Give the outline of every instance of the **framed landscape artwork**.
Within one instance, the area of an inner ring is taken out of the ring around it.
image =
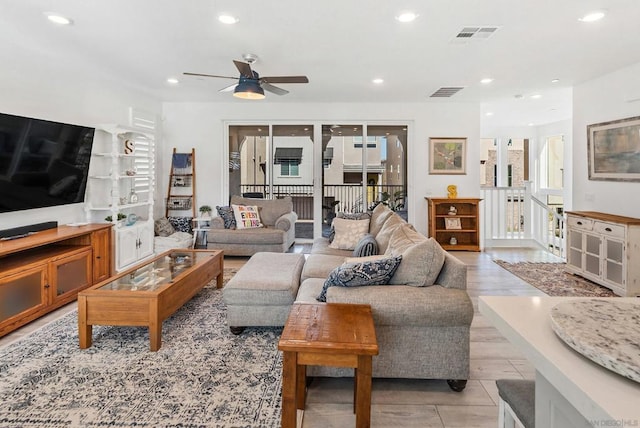
[[[594,124],[587,126],[588,142],[588,167],[590,180],[627,181],[640,181],[640,117],[633,117],[624,119]]]
[[[466,174],[466,148],[467,138],[429,138],[429,174]]]

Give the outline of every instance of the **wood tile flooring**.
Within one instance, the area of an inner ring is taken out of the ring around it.
[[[466,389],[461,393],[452,392],[444,381],[418,380],[374,379],[372,390],[372,427],[386,427],[491,428],[497,427],[498,407],[498,398],[495,380],[501,378],[534,378],[533,368],[526,360],[477,310],[477,297],[481,295],[545,295],[539,291],[495,264],[493,259],[501,259],[512,262],[521,261],[560,261],[553,256],[540,250],[516,248],[496,248],[477,253],[473,252],[454,252],[453,254],[468,265],[468,291],[473,300],[476,311],[471,330],[471,373]],[[353,388],[352,379],[314,379],[309,389],[306,408],[301,423],[302,428],[339,428],[355,426],[355,417],[352,411]],[[0,339],[0,346],[28,334],[76,307],[74,302]],[[248,258],[229,257],[225,259],[225,267],[241,267]],[[292,252],[307,252],[310,245],[297,245],[292,248]]]

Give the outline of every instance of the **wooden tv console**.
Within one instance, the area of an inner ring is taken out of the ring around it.
[[[38,232],[26,237],[13,240],[0,241],[0,337],[45,314],[76,299],[78,292],[110,277],[112,272],[111,241],[111,223],[77,226],[63,226]]]

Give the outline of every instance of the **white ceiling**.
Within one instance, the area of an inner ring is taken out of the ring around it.
[[[391,1],[379,0],[327,0],[312,2],[296,0],[261,1],[255,0],[0,0],[0,79],[18,74],[55,81],[57,76],[91,75],[145,91],[167,101],[254,102],[234,99],[230,93],[217,92],[234,81],[181,76],[184,71],[232,76],[238,75],[232,59],[242,60],[243,53],[254,53],[261,59],[252,67],[262,75],[308,75],[310,84],[279,84],[291,92],[284,96],[267,93],[267,99],[259,102],[378,102],[401,103],[426,102],[481,102],[483,113],[493,111],[492,121],[507,115],[514,125],[547,123],[571,117],[571,86],[640,61],[640,0],[419,0]],[[462,27],[494,26],[499,28],[491,38],[459,44],[453,40]],[[45,11],[54,11],[74,19],[73,26],[59,27],[45,20]],[[606,18],[590,25],[577,20],[589,10],[606,8]],[[428,97],[443,86],[464,86],[463,90],[447,100]],[[393,18],[405,9],[420,14],[416,21],[404,25]],[[236,25],[223,25],[215,19],[223,11],[239,17]],[[174,86],[165,83],[168,76],[179,77],[180,83]],[[486,76],[496,80],[485,86],[479,81]],[[385,84],[375,86],[371,79],[381,77]],[[529,98],[536,93],[543,95],[539,100]]]

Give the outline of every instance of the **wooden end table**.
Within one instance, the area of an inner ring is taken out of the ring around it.
[[[282,422],[282,428],[296,428],[297,409],[304,410],[306,395],[306,365],[320,365],[342,367],[350,367],[355,368],[354,409],[356,416],[356,427],[361,428],[370,427],[372,356],[378,354],[378,347],[370,305],[341,304],[333,303],[324,304],[294,303],[279,341],[278,349],[283,351]]]
[[[161,346],[162,322],[198,293],[208,283],[215,278],[217,282],[217,288],[222,288],[223,276],[223,251],[188,250],[179,249],[165,252],[147,262],[130,269],[79,293],[78,298],[78,321],[80,349],[90,348],[92,341],[92,325],[148,326],[151,351],[157,351]]]

